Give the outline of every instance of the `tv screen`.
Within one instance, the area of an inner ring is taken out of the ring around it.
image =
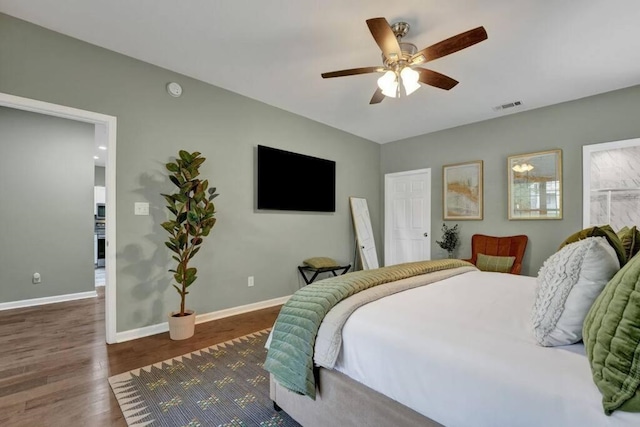
[[[322,212],[335,212],[335,162],[269,147],[258,145],[257,168],[257,208],[268,210],[311,211]]]

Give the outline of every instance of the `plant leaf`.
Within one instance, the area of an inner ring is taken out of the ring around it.
[[[165,244],[168,248],[174,252],[179,254],[179,250],[173,245],[169,242],[165,242]]]
[[[161,225],[164,229],[170,233],[173,233],[174,229],[174,223],[171,221],[166,221],[168,222],[163,222]]]
[[[199,222],[199,218],[197,214],[193,211],[189,211],[187,215],[187,220],[189,223],[190,224],[194,226],[197,226]]]
[[[191,154],[184,150],[179,150],[179,155],[182,160],[186,162],[190,162],[192,161],[193,157]],[[195,154],[198,152],[194,153]]]
[[[179,168],[179,167],[176,163],[172,162],[170,163],[168,163],[165,165],[167,170],[168,170],[171,172],[178,172]]]
[[[200,248],[201,247],[196,247],[196,248],[192,250],[192,251],[189,255],[189,259],[193,258],[194,255],[199,252]]]
[[[191,167],[197,169],[206,159],[203,157],[197,157],[199,158],[194,158],[191,163]]]

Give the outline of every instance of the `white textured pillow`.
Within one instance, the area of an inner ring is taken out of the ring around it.
[[[565,246],[546,260],[538,273],[536,297],[531,316],[533,324],[533,333],[538,343],[543,346],[555,346],[572,344],[582,340],[582,329],[584,320],[591,306],[604,287],[620,268],[616,254],[604,237],[590,237]]]

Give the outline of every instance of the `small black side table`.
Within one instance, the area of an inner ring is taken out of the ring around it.
[[[331,272],[334,276],[343,275],[351,268],[351,264],[344,266],[339,266],[316,268],[306,265],[297,267],[304,280],[307,285],[311,284],[317,277],[321,273],[327,272]],[[304,271],[313,272],[313,274],[309,280]],[[339,272],[338,274],[335,272]]]

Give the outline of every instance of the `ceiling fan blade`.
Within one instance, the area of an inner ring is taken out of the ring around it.
[[[411,57],[410,62],[413,64],[418,64],[431,61],[458,51],[471,46],[487,39],[488,36],[484,27],[478,27],[476,28],[465,32],[452,37],[430,46],[418,52]]]
[[[454,79],[440,73],[430,70],[417,67],[414,69],[420,73],[419,80],[422,83],[439,88],[446,90],[450,90],[460,82]]]
[[[320,75],[324,78],[329,78],[346,76],[362,74],[377,72],[381,72],[385,69],[382,67],[361,67],[363,68],[358,68],[342,70],[331,72],[323,73]]]
[[[385,97],[386,96],[382,94],[382,89],[378,88],[374,94],[370,101],[370,104],[377,104],[381,102]]]
[[[373,18],[366,21],[367,24],[373,37],[387,59],[396,61],[401,58],[401,50],[398,41],[389,24],[385,18],[379,17],[381,18]]]

